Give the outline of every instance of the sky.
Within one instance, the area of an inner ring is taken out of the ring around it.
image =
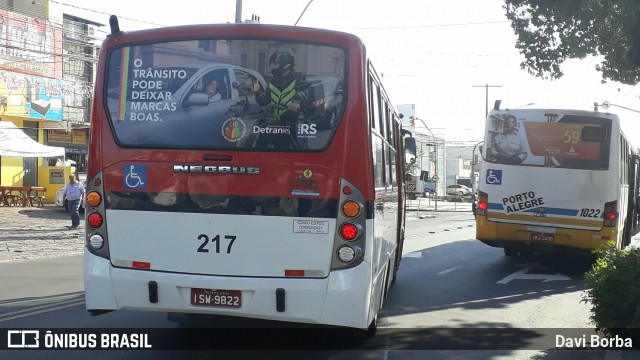
[[[383,76],[383,83],[394,104],[415,104],[415,115],[422,120],[434,134],[453,144],[473,144],[482,141],[486,107],[492,108],[495,100],[500,99],[503,107],[567,108],[593,110],[594,103],[607,101],[614,105],[607,110],[620,116],[623,129],[635,147],[640,147],[640,113],[624,109],[640,109],[640,91],[631,86],[610,82],[603,84],[601,74],[594,69],[598,59],[571,60],[562,65],[563,77],[554,81],[535,78],[519,67],[524,58],[515,48],[516,37],[506,18],[502,0],[310,0],[242,0],[242,20],[250,19],[255,13],[263,24],[294,25],[329,29],[353,33],[362,39],[377,72]],[[181,0],[170,7],[160,6],[157,0],[51,0],[53,7],[84,14],[90,19],[107,25],[110,13],[119,16],[121,30],[128,31],[171,25],[235,22],[237,0]],[[418,121],[418,131],[426,132]],[[95,36],[104,37],[105,33],[97,32]]]

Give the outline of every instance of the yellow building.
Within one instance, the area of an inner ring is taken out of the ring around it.
[[[0,15],[3,19],[3,34],[0,38],[0,122],[12,122],[21,131],[36,142],[44,145],[65,148],[63,156],[49,157],[13,156],[0,153],[0,186],[47,186],[45,197],[48,202],[54,202],[56,190],[65,184],[66,177],[62,167],[55,165],[67,158],[76,162],[80,171],[86,169],[88,141],[88,117],[90,92],[86,91],[92,78],[91,72],[81,66],[76,69],[75,62],[70,61],[62,54],[74,54],[75,50],[67,47],[83,45],[75,38],[79,36],[74,30],[83,28],[78,18],[65,16],[62,24],[46,20],[46,15],[27,11],[19,6],[23,2],[16,2],[12,9],[0,9]],[[9,140],[0,138],[0,142]]]

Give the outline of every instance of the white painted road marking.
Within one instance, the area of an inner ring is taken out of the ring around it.
[[[412,252],[410,253],[406,253],[401,256],[404,258],[422,258],[422,252]]]
[[[534,269],[529,267],[526,267],[517,271],[497,282],[501,284],[506,284],[513,280],[544,280],[543,282],[553,281],[558,280],[571,280],[571,278],[564,275],[560,273],[552,274],[528,274],[527,272]]]
[[[447,274],[448,273],[456,270],[462,268],[462,266],[455,266],[457,267],[450,268],[437,273],[436,274],[436,275],[440,275]]]

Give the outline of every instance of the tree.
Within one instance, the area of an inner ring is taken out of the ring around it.
[[[416,149],[416,158],[415,156],[416,161],[414,163],[406,164],[405,169],[405,173],[408,174],[416,174],[420,173],[421,168],[422,164],[422,157],[424,156],[424,152],[422,148],[422,146],[421,146]]]
[[[568,59],[582,59],[588,56],[602,56],[602,62],[596,66],[596,70],[602,73],[603,82],[610,80],[635,86],[640,80],[640,3],[636,0],[505,0],[504,8],[518,39],[515,47],[526,57],[520,66],[536,77],[556,79],[562,77],[561,64]]]

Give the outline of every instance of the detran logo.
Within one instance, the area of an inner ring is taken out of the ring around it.
[[[223,137],[228,141],[232,142],[236,142],[240,140],[244,136],[246,132],[246,126],[244,122],[239,118],[234,117],[226,120],[222,125],[222,129],[221,129]]]

